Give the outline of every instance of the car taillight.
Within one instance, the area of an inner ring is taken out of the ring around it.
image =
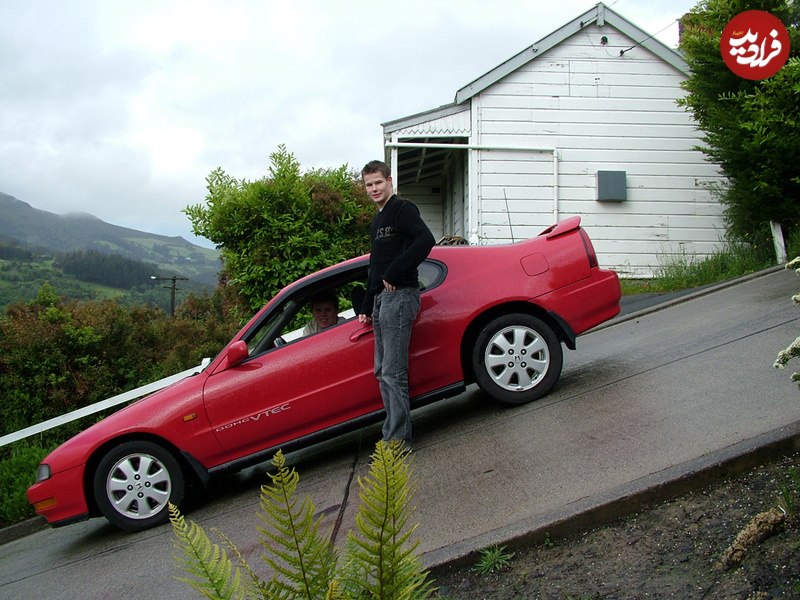
[[[595,251],[591,242],[584,230],[580,228],[579,232],[583,241],[587,254],[589,260],[590,268],[594,268],[599,266],[598,260]]]

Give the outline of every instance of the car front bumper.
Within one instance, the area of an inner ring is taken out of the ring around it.
[[[48,480],[36,483],[28,489],[27,494],[28,501],[33,505],[37,513],[45,517],[51,526],[56,527],[83,520],[88,519],[90,515],[83,484],[85,464],[53,474]]]

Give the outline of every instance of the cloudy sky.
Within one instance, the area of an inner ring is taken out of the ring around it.
[[[194,236],[182,208],[205,201],[205,177],[218,166],[236,178],[256,179],[268,173],[269,155],[283,143],[305,169],[348,166],[358,169],[371,158],[383,158],[381,123],[451,103],[457,90],[594,6],[596,0],[255,0],[0,0],[0,191],[53,213],[88,212],[110,223],[166,235],[178,235],[207,247],[212,244]],[[677,19],[697,3],[693,0],[607,0],[606,5],[674,49],[677,44]]]

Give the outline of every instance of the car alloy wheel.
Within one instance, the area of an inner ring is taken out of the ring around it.
[[[94,477],[94,494],[99,508],[109,521],[120,528],[131,531],[140,531],[168,521],[168,503],[178,504],[183,497],[184,483],[180,466],[172,454],[160,445],[146,441],[130,441],[114,448],[101,460]]]
[[[478,384],[487,394],[500,401],[513,404],[522,404],[539,398],[547,393],[556,382],[561,372],[563,355],[560,343],[552,329],[541,320],[531,315],[519,313],[499,317],[490,322],[479,335],[473,353],[473,367]]]

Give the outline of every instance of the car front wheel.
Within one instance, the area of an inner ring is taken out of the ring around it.
[[[553,330],[545,323],[536,317],[521,312],[496,318],[483,328],[477,339],[473,350],[472,365],[478,385],[495,400],[511,404],[524,404],[544,396],[556,383],[561,373],[563,357],[561,345]]]
[[[179,504],[183,497],[184,489],[184,479],[179,463],[171,453],[159,444],[147,441],[131,441],[123,443],[109,451],[99,464],[94,476],[93,489],[96,502],[103,515],[114,525],[128,531],[140,531],[167,522],[169,517],[168,503]]]

